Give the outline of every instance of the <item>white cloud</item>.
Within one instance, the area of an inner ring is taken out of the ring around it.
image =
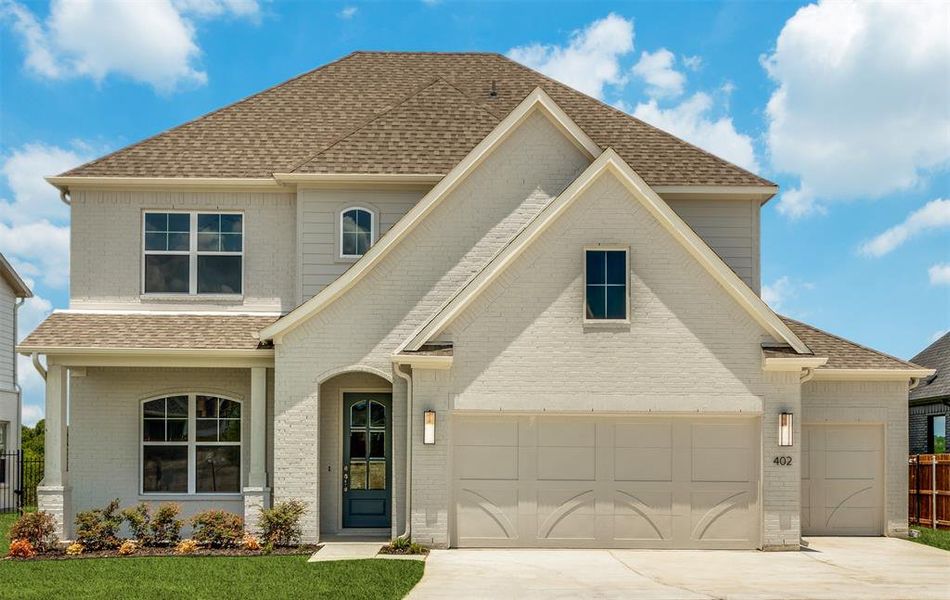
[[[642,52],[639,61],[634,65],[632,72],[647,83],[647,94],[653,98],[674,98],[680,96],[683,92],[686,80],[685,75],[674,68],[676,58],[674,54],[665,48],[662,48],[652,53],[646,51]]]
[[[52,311],[52,303],[48,300],[36,294],[33,297],[26,299],[17,312],[17,337],[18,341],[22,339],[36,328]],[[35,285],[32,281],[28,280],[26,282],[31,289],[35,289]]]
[[[43,407],[32,404],[28,404],[24,403],[22,409],[22,424],[32,427],[41,419],[44,418],[44,411]],[[36,373],[36,378],[42,381],[37,374]]]
[[[621,85],[626,82],[619,59],[634,49],[634,25],[632,21],[610,12],[607,17],[593,22],[584,29],[573,31],[566,46],[534,44],[512,48],[507,54],[510,58],[594,97],[600,99],[604,98],[604,88],[608,85]]]
[[[24,402],[22,415],[24,424],[32,426],[43,417],[43,405],[31,403],[35,401],[41,403],[44,396],[45,384],[41,376],[36,372],[30,358],[17,355],[17,373],[18,381],[23,391]],[[52,303],[36,294],[34,297],[27,299],[19,309],[17,315],[17,339],[21,340],[49,315],[52,310]],[[25,281],[35,292],[35,286],[31,280]]]
[[[31,142],[12,152],[4,161],[0,169],[0,175],[6,178],[7,183],[13,194],[13,200],[0,198],[0,221],[6,221],[15,225],[43,219],[58,221],[68,218],[68,209],[60,200],[58,191],[44,180],[44,176],[57,175],[88,160],[89,149],[81,143],[71,149]]]
[[[824,201],[881,196],[920,185],[932,171],[950,166],[950,85],[946,85],[950,67],[950,4],[929,2],[821,1],[798,10],[786,23],[771,54],[762,58],[762,64],[777,86],[767,104],[767,143],[772,165],[778,171],[800,176],[800,185],[782,197],[778,208],[791,217],[814,213]]]
[[[860,251],[863,255],[874,257],[881,257],[891,252],[912,238],[928,231],[950,228],[950,199],[936,199],[910,214],[903,222],[890,228],[861,245]]]
[[[41,280],[43,284],[56,288],[65,288],[68,282],[69,266],[69,225],[57,226],[45,221],[10,227],[0,222],[0,251],[11,260],[16,270],[22,275]]]
[[[345,20],[348,20],[352,18],[356,15],[358,11],[358,7],[354,6],[346,6],[337,13],[338,17]]]
[[[204,85],[208,75],[197,65],[201,52],[196,40],[196,29],[191,17],[206,19],[230,16],[256,20],[259,16],[259,5],[253,0],[152,0],[133,2],[118,0],[89,0],[82,2],[55,0],[51,3],[49,15],[43,23],[27,8],[12,0],[0,0],[0,14],[21,37],[25,53],[25,66],[35,74],[50,79],[88,77],[99,83],[111,73],[150,85],[161,92],[169,92],[183,85]]]
[[[929,280],[932,285],[950,285],[950,263],[943,263],[941,264],[935,264],[928,269]]]
[[[694,71],[698,71],[702,67],[703,63],[702,57],[697,55],[691,56],[682,56],[681,58],[683,63],[689,70]]]
[[[667,108],[660,107],[655,99],[637,105],[632,115],[686,140],[712,153],[756,173],[759,169],[752,140],[749,136],[738,132],[731,118],[727,116],[716,117],[712,114],[713,108],[712,96],[703,92],[698,92],[677,105]]]
[[[761,291],[761,299],[774,310],[778,312],[790,312],[789,303],[798,298],[802,291],[808,291],[814,289],[814,283],[796,281],[786,275],[780,277],[769,284],[763,285]]]

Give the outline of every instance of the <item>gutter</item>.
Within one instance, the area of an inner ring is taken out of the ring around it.
[[[47,370],[43,366],[39,358],[39,352],[33,352],[31,355],[32,363],[34,367],[41,376],[45,382],[47,378]]]
[[[60,200],[66,205],[71,207],[71,199],[69,195],[69,191],[67,187],[59,187],[60,195]]]
[[[411,533],[411,491],[412,473],[411,469],[412,465],[412,425],[413,393],[411,367],[409,371],[404,371],[402,364],[397,363],[395,366],[395,372],[400,378],[405,380],[407,384],[407,418],[406,441],[406,480],[405,484],[406,488],[405,497],[405,531],[398,538],[409,540]]]
[[[815,372],[815,368],[811,367],[803,368],[802,373],[800,377],[800,383],[803,384],[811,380],[814,376]]]

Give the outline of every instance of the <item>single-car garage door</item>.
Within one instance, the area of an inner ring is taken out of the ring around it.
[[[755,548],[760,544],[758,491],[760,443],[759,418],[636,418],[556,416],[481,416],[455,415],[453,429],[454,546],[465,547]]]
[[[803,535],[883,535],[883,507],[884,487],[883,464],[884,437],[882,425],[807,425],[803,425],[802,446],[801,526]]]

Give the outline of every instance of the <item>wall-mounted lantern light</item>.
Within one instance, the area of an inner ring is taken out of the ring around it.
[[[427,445],[431,445],[435,444],[436,411],[432,410],[426,410],[424,413],[424,430],[423,443]]]
[[[784,412],[780,414],[779,421],[779,446],[784,447],[788,447],[793,446],[793,414],[788,412]]]

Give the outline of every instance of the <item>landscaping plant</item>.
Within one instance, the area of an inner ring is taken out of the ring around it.
[[[95,550],[112,549],[118,547],[121,543],[117,535],[123,521],[123,517],[119,510],[119,500],[115,499],[104,508],[80,512],[76,514],[75,522],[76,528],[76,541],[82,544],[87,550]]]
[[[136,506],[122,511],[122,515],[128,523],[133,537],[141,546],[170,546],[176,544],[180,538],[180,531],[183,524],[177,517],[181,509],[177,504],[169,503],[161,504],[153,515],[149,505],[143,502]]]
[[[51,550],[58,544],[58,539],[55,534],[55,519],[50,513],[43,511],[31,513],[25,513],[14,522],[9,531],[9,539],[14,540],[27,540],[36,552],[45,552]]]
[[[302,501],[292,499],[275,504],[272,508],[262,510],[259,518],[258,525],[261,532],[261,538],[270,546],[289,546],[299,544],[302,534],[300,519],[306,511],[306,507]]]
[[[8,557],[23,558],[30,558],[36,555],[36,551],[28,539],[14,539],[11,543],[8,553]]]
[[[213,548],[231,548],[239,546],[245,535],[243,519],[238,515],[224,510],[209,510],[197,514],[192,517],[191,522],[193,529],[192,539],[200,545]]]

